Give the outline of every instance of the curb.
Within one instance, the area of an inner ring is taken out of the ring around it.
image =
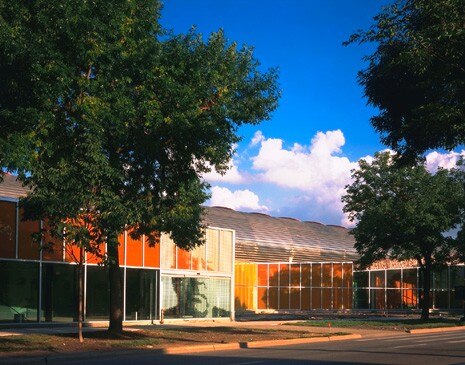
[[[445,327],[433,328],[415,329],[407,330],[408,333],[413,334],[419,334],[436,333],[440,332],[457,331],[465,330],[465,326],[456,326],[454,327]]]
[[[316,343],[357,339],[363,338],[358,334],[350,334],[352,335],[331,336],[307,338],[302,338],[278,340],[272,340],[256,341],[221,344],[214,344],[190,346],[181,347],[165,348],[163,352],[168,355],[204,352],[230,350],[252,348],[258,348],[272,346],[282,346],[299,344]]]

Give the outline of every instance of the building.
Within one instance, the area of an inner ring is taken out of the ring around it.
[[[135,240],[128,231],[120,235],[119,258],[124,286],[124,321],[157,321],[163,313],[164,318],[234,318],[235,313],[264,311],[363,310],[395,310],[418,309],[421,290],[421,275],[413,263],[382,262],[365,271],[354,270],[354,263],[357,259],[353,238],[346,228],[312,222],[303,222],[290,218],[278,218],[259,213],[245,213],[219,207],[207,207],[204,219],[206,226],[206,244],[190,252],[179,249],[167,234],[162,234],[158,243],[152,247],[144,236]],[[39,249],[51,239],[45,236],[40,244],[32,240],[31,234],[39,231],[47,222],[22,221],[22,212],[18,205],[19,199],[28,193],[13,175],[5,175],[0,187],[0,323],[21,322],[71,322],[76,320],[76,257],[73,247],[62,242],[53,242],[53,250]],[[109,304],[108,273],[96,257],[88,256],[85,265],[85,321],[107,320]],[[455,287],[464,284],[464,266],[453,266],[434,273],[432,295],[434,308],[450,310],[462,308],[462,302],[455,299]]]

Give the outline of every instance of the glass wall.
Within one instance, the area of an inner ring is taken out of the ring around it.
[[[166,234],[161,234],[161,269],[167,269],[189,270],[204,271],[209,271],[227,273],[232,273],[233,269],[233,251],[234,253],[233,231],[217,229],[207,228],[205,237],[206,241],[204,245],[196,247],[190,251],[183,250],[177,247],[171,238]]]
[[[77,266],[64,264],[42,264],[42,314],[41,321],[50,322],[71,322],[77,320]]]
[[[38,320],[39,267],[39,263],[30,263],[14,261],[0,261],[0,322],[33,322]]]
[[[255,263],[258,277],[256,290],[257,302],[256,308],[250,307],[246,309],[304,310],[319,309],[347,309],[352,307],[352,263]],[[237,297],[239,286],[246,286],[242,281],[238,283],[236,273],[236,302],[246,302]],[[245,264],[239,264],[235,266],[236,270]],[[254,283],[249,283],[249,287],[253,287]]]
[[[109,294],[108,271],[105,267],[95,266],[87,266],[87,273],[86,296],[86,319],[91,320],[108,320],[109,316]]]
[[[158,270],[128,269],[126,271],[126,320],[152,320],[158,318]]]
[[[398,269],[370,270],[354,272],[354,308],[359,309],[417,309],[420,305],[420,298],[422,282],[419,268],[400,268]],[[459,309],[463,308],[463,301],[455,299],[455,287],[465,285],[464,276],[464,266],[450,266],[443,269],[433,272],[431,292],[431,297],[432,301],[431,306],[434,309]]]
[[[205,318],[230,317],[231,313],[230,298],[231,300],[231,292],[230,288],[231,282],[229,278],[209,278],[187,277],[162,276],[162,306],[165,318]]]

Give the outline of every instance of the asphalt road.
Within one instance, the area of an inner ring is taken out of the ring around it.
[[[149,351],[125,353],[102,353],[84,357],[72,358],[68,356],[57,355],[49,357],[46,363],[44,358],[28,359],[31,361],[14,362],[14,359],[2,359],[5,363],[38,364],[56,365],[60,364],[107,365],[133,364],[142,365],[162,364],[175,365],[247,365],[276,364],[372,364],[406,364],[410,365],[419,364],[423,365],[458,364],[465,364],[465,332],[459,331],[423,335],[405,334],[373,338],[364,338],[357,340],[328,342],[300,345],[271,347],[256,349],[245,349],[230,351],[221,351],[195,354],[191,355],[164,355]]]

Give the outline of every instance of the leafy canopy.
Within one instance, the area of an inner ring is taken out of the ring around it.
[[[461,0],[399,0],[384,9],[374,18],[374,23],[368,30],[355,32],[345,44],[375,42],[376,50],[364,59],[369,63],[367,67],[359,72],[358,79],[364,90],[369,103],[379,109],[379,114],[371,118],[371,123],[381,135],[382,142],[408,158],[417,156],[432,148],[440,148],[451,149],[465,142],[465,2]]]
[[[26,202],[35,217],[46,216],[59,222],[66,218],[79,220],[90,214],[94,217],[92,223],[108,241],[115,242],[118,233],[127,226],[135,227],[137,235],[155,230],[169,232],[179,246],[189,248],[201,242],[201,204],[208,196],[201,175],[212,167],[223,173],[233,152],[231,146],[239,140],[237,130],[241,124],[255,124],[270,117],[270,113],[276,108],[279,95],[276,70],[261,71],[251,49],[229,42],[221,30],[210,35],[207,40],[193,30],[183,35],[174,35],[159,27],[160,3],[154,0],[23,1],[5,0],[0,4],[0,166],[9,171],[16,171],[33,190]]]
[[[455,254],[454,248],[455,240],[444,233],[458,227],[463,218],[463,202],[465,198],[464,185],[457,178],[460,172],[440,169],[433,175],[421,164],[399,168],[393,161],[392,156],[388,152],[376,154],[372,163],[360,159],[359,168],[353,171],[353,183],[347,187],[347,193],[343,196],[344,208],[352,222],[356,222],[356,227],[351,231],[356,240],[355,247],[360,255],[360,264],[365,267],[378,260],[388,258],[402,260],[415,259],[421,267],[429,262],[431,266],[444,264],[452,261]]]

